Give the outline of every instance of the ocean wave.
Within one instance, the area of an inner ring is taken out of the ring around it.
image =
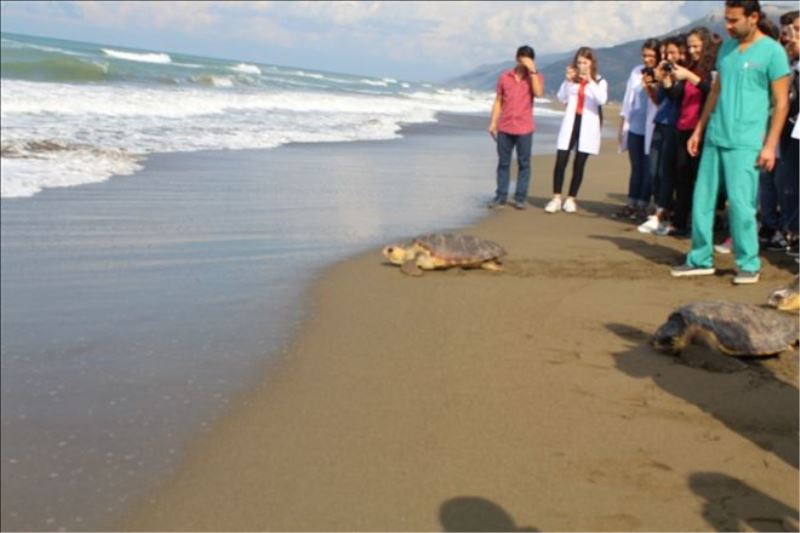
[[[366,79],[361,79],[360,82],[361,83],[369,85],[374,86],[388,87],[388,83],[385,81],[378,81]]]
[[[258,66],[244,63],[241,63],[229,68],[235,72],[239,72],[247,74],[253,74],[260,75],[262,74],[261,70]]]
[[[325,76],[321,74],[313,73],[307,73],[301,70],[298,70],[291,73],[298,76],[311,78],[316,79],[325,79]]]
[[[202,75],[198,76],[193,76],[189,78],[189,81],[196,83],[217,87],[229,88],[234,86],[234,80],[230,77],[226,76],[206,75]]]
[[[163,53],[135,53],[103,48],[102,52],[106,55],[113,58],[146,63],[167,64],[172,62],[170,55]]]
[[[106,79],[109,69],[109,64],[94,60],[87,60],[66,56],[52,56],[34,60],[22,60],[16,61],[12,58],[4,58],[2,65],[2,76],[6,78],[30,80],[34,81],[67,82],[98,82]]]
[[[0,164],[0,197],[7,198],[30,197],[46,188],[68,187],[104,181],[114,175],[129,175],[140,169],[142,157],[119,149],[72,144],[59,140],[40,140],[34,141],[2,141]]]
[[[17,40],[3,38],[2,40],[3,46],[10,46],[17,49],[24,49],[26,48],[46,52],[50,52],[64,55],[85,57],[85,54],[61,48],[35,44],[22,41],[15,41]]]
[[[134,172],[140,159],[150,153],[220,149],[266,149],[289,143],[336,142],[392,139],[398,137],[402,124],[433,122],[437,112],[489,112],[493,95],[466,91],[358,94],[351,92],[301,88],[269,89],[227,85],[244,74],[219,76],[208,74],[193,86],[184,84],[148,86],[121,84],[76,85],[3,79],[0,85],[0,115],[2,119],[2,145],[0,149],[3,168],[3,197],[28,196],[44,188],[76,185],[105,180],[111,175]],[[221,83],[225,90],[215,90]]]

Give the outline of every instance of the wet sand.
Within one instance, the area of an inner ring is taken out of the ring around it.
[[[627,187],[627,160],[607,141],[602,154],[589,160],[577,215],[543,213],[550,188],[553,156],[537,157],[529,210],[502,210],[461,231],[498,241],[509,251],[505,273],[452,270],[411,279],[385,263],[377,249],[329,268],[314,288],[311,314],[277,369],[208,435],[194,442],[180,471],[142,503],[119,527],[130,530],[438,531],[591,530],[796,530],[798,522],[798,359],[796,350],[771,359],[746,361],[747,369],[723,373],[685,364],[651,350],[646,341],[675,306],[700,299],[726,299],[759,304],[798,269],[795,262],[784,255],[768,255],[759,285],[732,287],[733,263],[729,256],[719,257],[717,277],[671,280],[668,270],[688,250],[688,240],[639,235],[633,223],[611,218]]]

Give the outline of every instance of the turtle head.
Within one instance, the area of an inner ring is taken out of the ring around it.
[[[413,251],[410,248],[403,245],[394,244],[383,247],[382,253],[387,260],[393,264],[397,265],[401,265],[407,261],[413,259],[415,255]]]
[[[685,343],[686,324],[681,316],[677,314],[673,314],[655,333],[650,339],[650,343],[656,350],[672,353],[679,353]]]
[[[798,283],[799,277],[796,276],[792,282],[785,286],[774,291],[770,296],[768,300],[768,304],[782,311],[800,311],[800,293]]]

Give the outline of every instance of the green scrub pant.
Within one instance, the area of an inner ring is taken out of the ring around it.
[[[729,222],[736,264],[740,271],[755,272],[760,271],[759,244],[756,217],[759,174],[756,163],[760,150],[746,149],[731,149],[721,148],[710,143],[706,143],[703,149],[693,196],[692,219],[692,249],[687,258],[687,264],[694,267],[705,268],[713,268],[713,228],[715,209],[721,180],[723,179],[728,198]]]

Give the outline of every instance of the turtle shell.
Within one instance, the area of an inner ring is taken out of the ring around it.
[[[779,353],[798,342],[800,331],[797,316],[747,304],[718,301],[694,303],[678,308],[669,318],[679,315],[687,325],[695,325],[713,334],[726,350],[735,355],[767,355]]]
[[[506,252],[500,245],[495,242],[468,235],[438,233],[434,234],[424,235],[415,238],[412,244],[425,250],[434,257],[447,264],[458,265],[477,264],[504,256]]]

